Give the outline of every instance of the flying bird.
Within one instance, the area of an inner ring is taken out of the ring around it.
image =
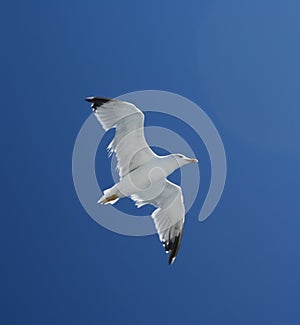
[[[151,149],[147,143],[144,134],[144,114],[133,103],[100,97],[89,97],[85,99],[90,103],[96,117],[106,131],[112,128],[116,129],[114,138],[108,147],[111,153],[115,153],[117,160],[117,167],[120,178],[119,182],[110,188],[105,190],[98,203],[105,204],[113,204],[122,197],[130,197],[135,203],[138,208],[149,203],[157,208],[151,215],[158,233],[160,240],[169,256],[169,264],[173,263],[177,255],[180,246],[185,218],[185,210],[181,187],[167,180],[167,176],[179,168],[190,163],[197,163],[198,159],[185,157],[183,154],[172,154],[165,156],[158,156]]]

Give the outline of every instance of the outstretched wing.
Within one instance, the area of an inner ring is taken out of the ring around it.
[[[116,128],[116,132],[114,138],[108,147],[109,150],[116,153],[117,161],[118,162],[117,167],[119,171],[120,179],[125,176],[131,171],[150,160],[156,157],[155,153],[151,150],[146,141],[144,135],[144,114],[134,105],[127,102],[99,97],[89,97],[85,99],[90,102],[96,117],[99,121],[105,130]]]
[[[146,190],[131,196],[131,197],[136,203],[138,207],[142,206],[146,204],[151,204],[157,207],[157,208],[152,215],[160,239],[164,246],[167,253],[169,253],[169,264],[173,263],[177,255],[180,246],[185,216],[185,210],[181,188],[177,185],[165,179],[160,182],[154,184]]]

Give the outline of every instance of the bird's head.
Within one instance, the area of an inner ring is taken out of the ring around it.
[[[185,156],[182,154],[172,154],[172,155],[176,160],[178,164],[180,167],[190,163],[198,163],[198,160],[194,158],[189,158]]]

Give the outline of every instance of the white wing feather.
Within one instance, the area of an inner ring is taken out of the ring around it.
[[[105,130],[115,128],[116,130],[115,137],[107,148],[112,152],[116,152],[117,162],[118,162],[117,167],[121,179],[131,171],[155,157],[157,157],[147,144],[144,134],[144,114],[134,105],[127,102],[96,97],[87,98],[87,101],[92,102],[92,106],[96,117],[99,121]]]
[[[170,253],[169,261],[170,265],[175,259],[179,248],[185,217],[185,211],[181,188],[177,185],[165,179],[164,180],[153,185],[148,189],[131,196],[131,197],[136,203],[138,207],[142,206],[146,204],[151,204],[157,207],[157,208],[152,215],[159,237],[165,248],[167,253]]]

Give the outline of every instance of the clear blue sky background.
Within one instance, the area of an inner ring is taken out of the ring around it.
[[[2,1],[0,10],[1,38],[1,198],[1,257],[0,324],[200,324],[212,325],[229,324],[300,324],[300,236],[299,199],[300,131],[299,127],[300,43],[300,1],[243,0],[159,1],[20,1]],[[228,160],[228,179],[222,199],[212,216],[204,223],[198,223],[196,216],[187,220],[180,255],[172,268],[167,265],[166,257],[156,236],[136,238],[115,234],[96,224],[81,207],[73,186],[71,171],[72,150],[77,133],[91,112],[82,98],[91,95],[117,96],[124,93],[144,89],[169,90],[187,97],[202,107],[213,120],[223,138]]]

